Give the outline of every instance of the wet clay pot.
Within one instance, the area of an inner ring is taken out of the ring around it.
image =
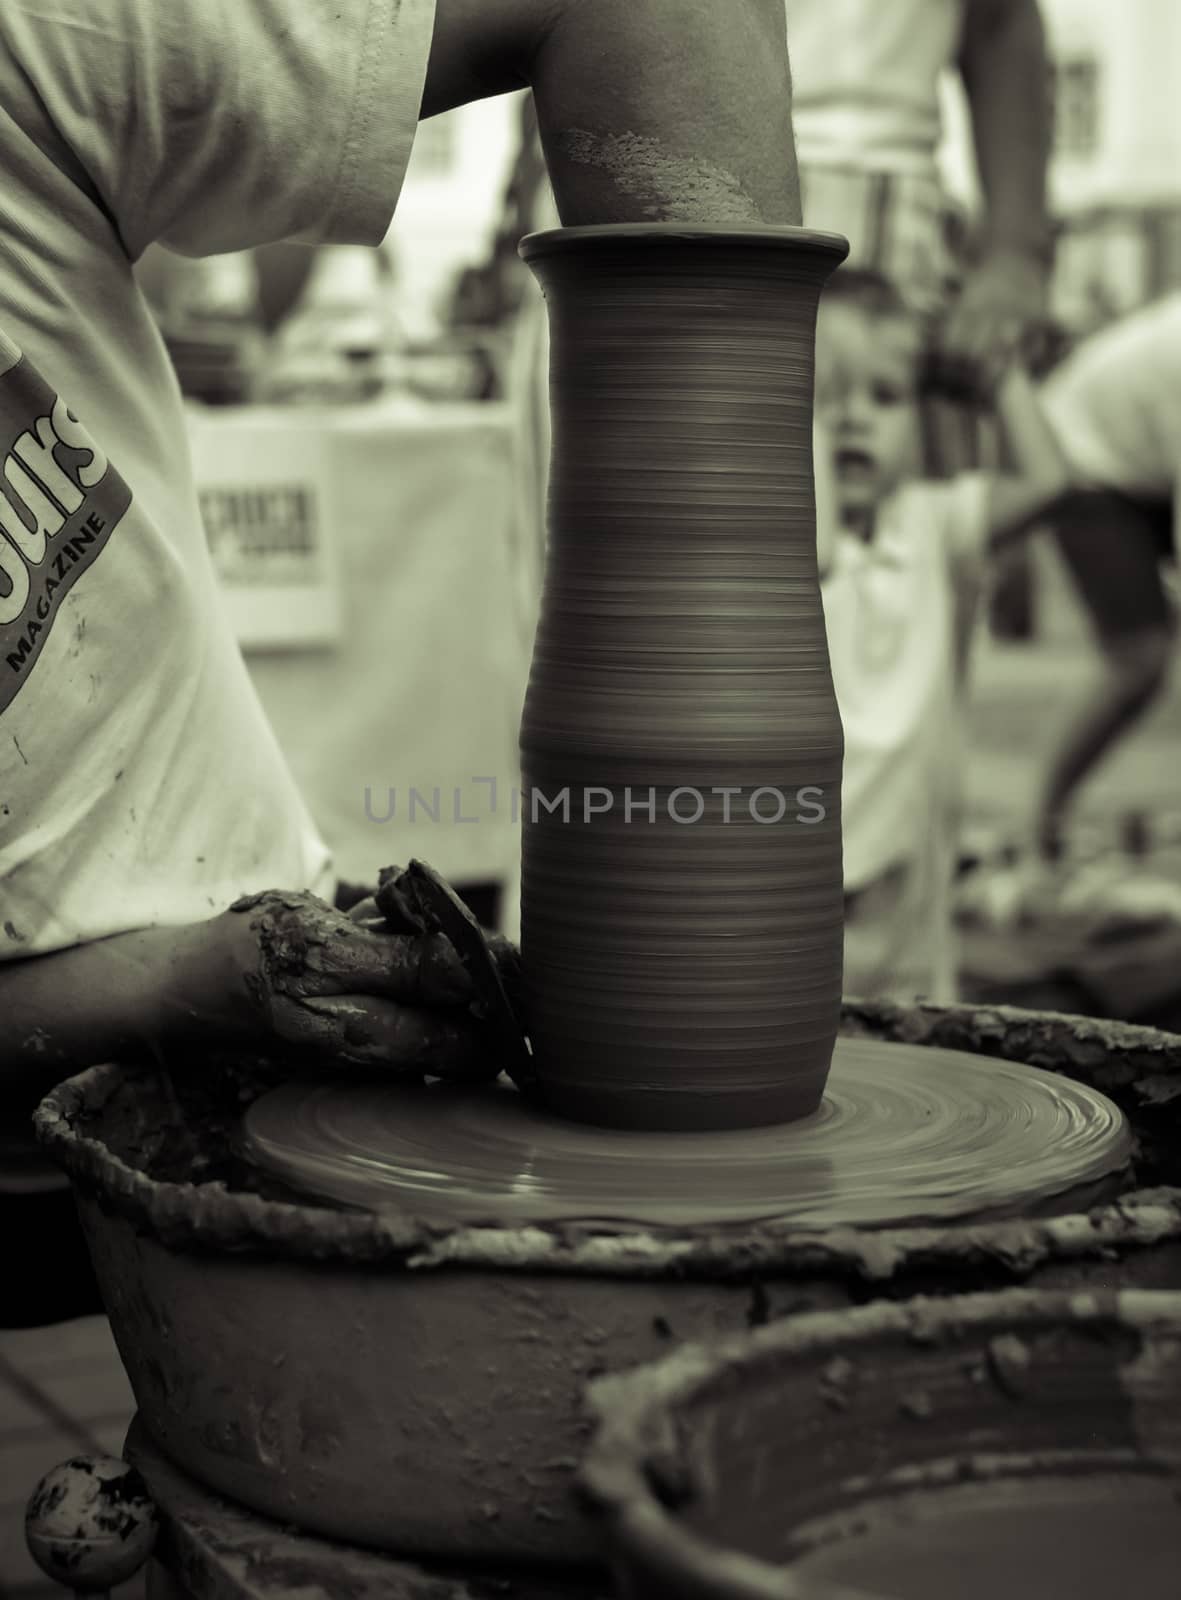
[[[1142,1145],[1134,1193],[1087,1214],[944,1228],[803,1233],[787,1220],[715,1230],[610,1231],[600,1226],[450,1227],[302,1202],[232,1157],[243,1106],[271,1083],[204,1069],[187,1077],[97,1067],[56,1090],[37,1113],[41,1140],[70,1173],[120,1352],[150,1438],[192,1478],[276,1520],[374,1548],[468,1560],[593,1561],[599,1542],[572,1490],[592,1427],[582,1399],[588,1381],[657,1360],[682,1342],[713,1340],[799,1313],[869,1300],[1018,1283],[1067,1288],[1158,1287],[1181,1283],[1181,1187],[1173,1176],[1181,1146],[1181,1039],[1123,1025],[996,1009],[875,1007],[846,1006],[843,1030],[1021,1060],[1074,1076],[1113,1097],[1127,1113]]]
[[[1172,1600],[1181,1570],[1181,1292],[1062,1293],[1018,1290],[805,1316],[710,1347],[686,1347],[652,1367],[594,1385],[591,1399],[602,1423],[581,1477],[618,1564],[622,1593],[646,1600],[870,1600],[1108,1600],[1118,1594]]]
[[[553,433],[545,587],[521,732],[523,798],[522,960],[531,1038],[544,1101],[565,1116],[616,1127],[713,1130],[784,1122],[810,1114],[821,1100],[838,1023],[842,961],[841,728],[829,666],[817,570],[812,458],[813,333],[822,284],[846,253],[844,240],[791,227],[716,228],[658,224],[561,229],[528,237],[520,247],[549,304]]]

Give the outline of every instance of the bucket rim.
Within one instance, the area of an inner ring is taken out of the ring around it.
[[[265,1255],[272,1259],[417,1271],[446,1268],[551,1275],[748,1283],[759,1278],[826,1276],[879,1290],[909,1270],[1002,1270],[1017,1278],[1049,1261],[1080,1260],[1181,1240],[1181,1187],[1135,1191],[1092,1213],[944,1227],[802,1230],[783,1219],[708,1230],[616,1229],[573,1223],[477,1226],[426,1220],[404,1211],[349,1213],[315,1201],[287,1203],[210,1184],[164,1183],[127,1163],[86,1127],[126,1082],[157,1070],[106,1064],[90,1068],[51,1090],[33,1116],[40,1143],[76,1186],[174,1251]],[[1103,1091],[1128,1096],[1130,1086],[1141,1085],[1145,1105],[1175,1083],[1181,1095],[1181,1037],[1134,1025],[1005,1007],[916,1005],[846,1001],[842,1007],[841,1032],[994,1055],[1080,1076]]]

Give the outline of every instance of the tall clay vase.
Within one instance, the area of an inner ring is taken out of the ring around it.
[[[839,1019],[843,926],[840,790],[843,740],[830,671],[817,571],[812,456],[814,327],[821,286],[846,253],[843,239],[788,227],[723,228],[657,224],[560,229],[530,236],[520,246],[549,303],[553,434],[545,590],[521,732],[523,853],[522,948],[525,998],[541,1096],[554,1111],[581,1121],[632,1128],[718,1130],[787,1121],[811,1114],[821,1101]]]

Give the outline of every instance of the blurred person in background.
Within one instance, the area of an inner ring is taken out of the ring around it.
[[[842,802],[846,902],[844,991],[863,998],[955,1000],[957,982],[951,895],[956,859],[963,676],[957,671],[956,597],[993,555],[1027,532],[1067,489],[1069,470],[1016,353],[1000,349],[979,382],[996,409],[1008,446],[1009,468],[934,481],[921,475],[919,404],[926,351],[923,321],[881,275],[841,267],[826,288],[819,314],[816,381],[818,554],[829,650],[845,742]]]
[[[1036,843],[1044,861],[1053,862],[1061,855],[1063,823],[1078,787],[1162,693],[1173,660],[1177,609],[1170,588],[1177,571],[1178,492],[1181,487],[1181,292],[1175,292],[1088,336],[1050,375],[1043,386],[1044,406],[1082,487],[1054,520],[1054,535],[1092,622],[1103,664],[1099,682],[1087,695],[1049,763],[1036,822]]]
[[[907,305],[935,331],[938,358],[928,376],[972,395],[976,375],[986,375],[997,347],[1009,349],[1044,315],[1053,244],[1045,184],[1051,143],[1049,59],[1037,0],[784,0],[792,45],[793,115],[805,226],[842,233],[850,240],[849,267],[878,271],[892,282]],[[957,71],[966,94],[983,202],[971,267],[954,256],[951,234],[953,210],[937,166],[942,130],[940,83],[947,70]]]
[[[792,44],[793,115],[805,226],[844,234],[850,241],[849,267],[875,271],[887,278],[924,327],[929,348],[920,415],[924,471],[941,478],[997,458],[996,428],[982,421],[982,384],[997,350],[1014,355],[1045,319],[1054,234],[1047,207],[1047,174],[1052,138],[1049,61],[1038,0],[784,0]],[[938,162],[942,133],[941,81],[949,71],[958,76],[966,97],[982,204],[981,214],[970,221],[946,191]],[[956,659],[964,672],[983,591],[964,572],[956,598]],[[986,576],[1022,598],[1029,582],[1024,550],[1015,549]]]

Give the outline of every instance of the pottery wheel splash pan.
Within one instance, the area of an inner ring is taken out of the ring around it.
[[[804,1316],[712,1345],[686,1345],[663,1362],[599,1381],[590,1392],[601,1423],[582,1476],[631,1595],[661,1600],[1003,1600],[1176,1600],[1181,1584],[1181,1293],[1141,1292],[1069,1294],[1020,1290]]]
[[[668,1227],[734,1225],[778,1216],[807,1229],[961,1221],[1081,1209],[1096,1197],[1082,1192],[1117,1176],[1130,1164],[1134,1142],[1119,1108],[1093,1088],[1035,1068],[955,1051],[843,1038],[837,1045],[824,1101],[815,1115],[791,1124],[717,1133],[622,1132],[569,1123],[540,1110],[510,1086],[472,1088],[289,1083],[257,1099],[244,1118],[244,1148],[250,1160],[311,1195],[374,1211],[393,1209],[454,1223],[583,1221]]]

